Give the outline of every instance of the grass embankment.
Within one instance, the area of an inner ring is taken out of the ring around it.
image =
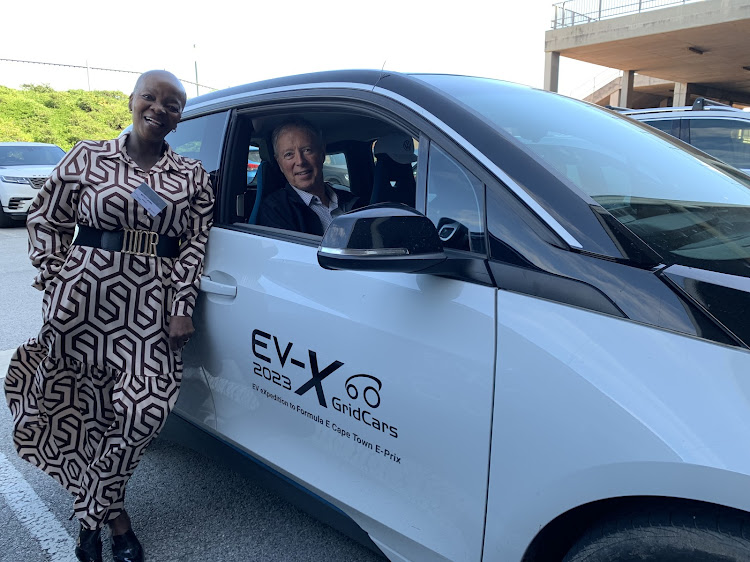
[[[17,141],[54,143],[67,151],[78,141],[83,139],[100,140],[114,138],[131,122],[127,95],[117,91],[88,91],[80,90],[56,91],[45,85],[24,85],[21,91],[0,86],[0,142]]]

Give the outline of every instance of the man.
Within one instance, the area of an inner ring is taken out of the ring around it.
[[[349,192],[335,189],[323,181],[323,164],[325,157],[325,148],[321,135],[312,124],[302,118],[294,118],[284,122],[275,129],[272,135],[272,144],[276,160],[287,182],[284,188],[269,195],[261,204],[256,224],[318,235],[322,235],[335,216],[352,209],[358,199]]]

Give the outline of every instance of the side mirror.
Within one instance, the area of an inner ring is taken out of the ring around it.
[[[437,230],[429,219],[414,209],[405,205],[393,203],[384,203],[374,205],[336,217],[325,232],[318,250],[318,263],[326,269],[337,269],[415,273],[442,263],[446,258]]]

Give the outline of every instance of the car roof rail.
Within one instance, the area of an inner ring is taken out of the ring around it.
[[[704,97],[698,97],[695,101],[692,106],[692,110],[701,110],[708,109],[712,107],[723,109],[738,109],[726,104],[713,100],[708,99]]]
[[[620,112],[631,111],[633,110],[631,108],[615,106],[611,105],[606,105],[605,108],[611,110]]]
[[[690,107],[661,107],[638,109],[624,109],[623,111],[628,114],[643,114],[654,113],[687,111],[691,109]]]

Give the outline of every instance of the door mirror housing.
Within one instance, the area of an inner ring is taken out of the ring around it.
[[[392,203],[374,205],[336,217],[325,232],[318,250],[318,263],[326,269],[334,269],[415,273],[431,268],[445,261],[446,257],[436,228],[428,218],[412,208],[402,204]]]

